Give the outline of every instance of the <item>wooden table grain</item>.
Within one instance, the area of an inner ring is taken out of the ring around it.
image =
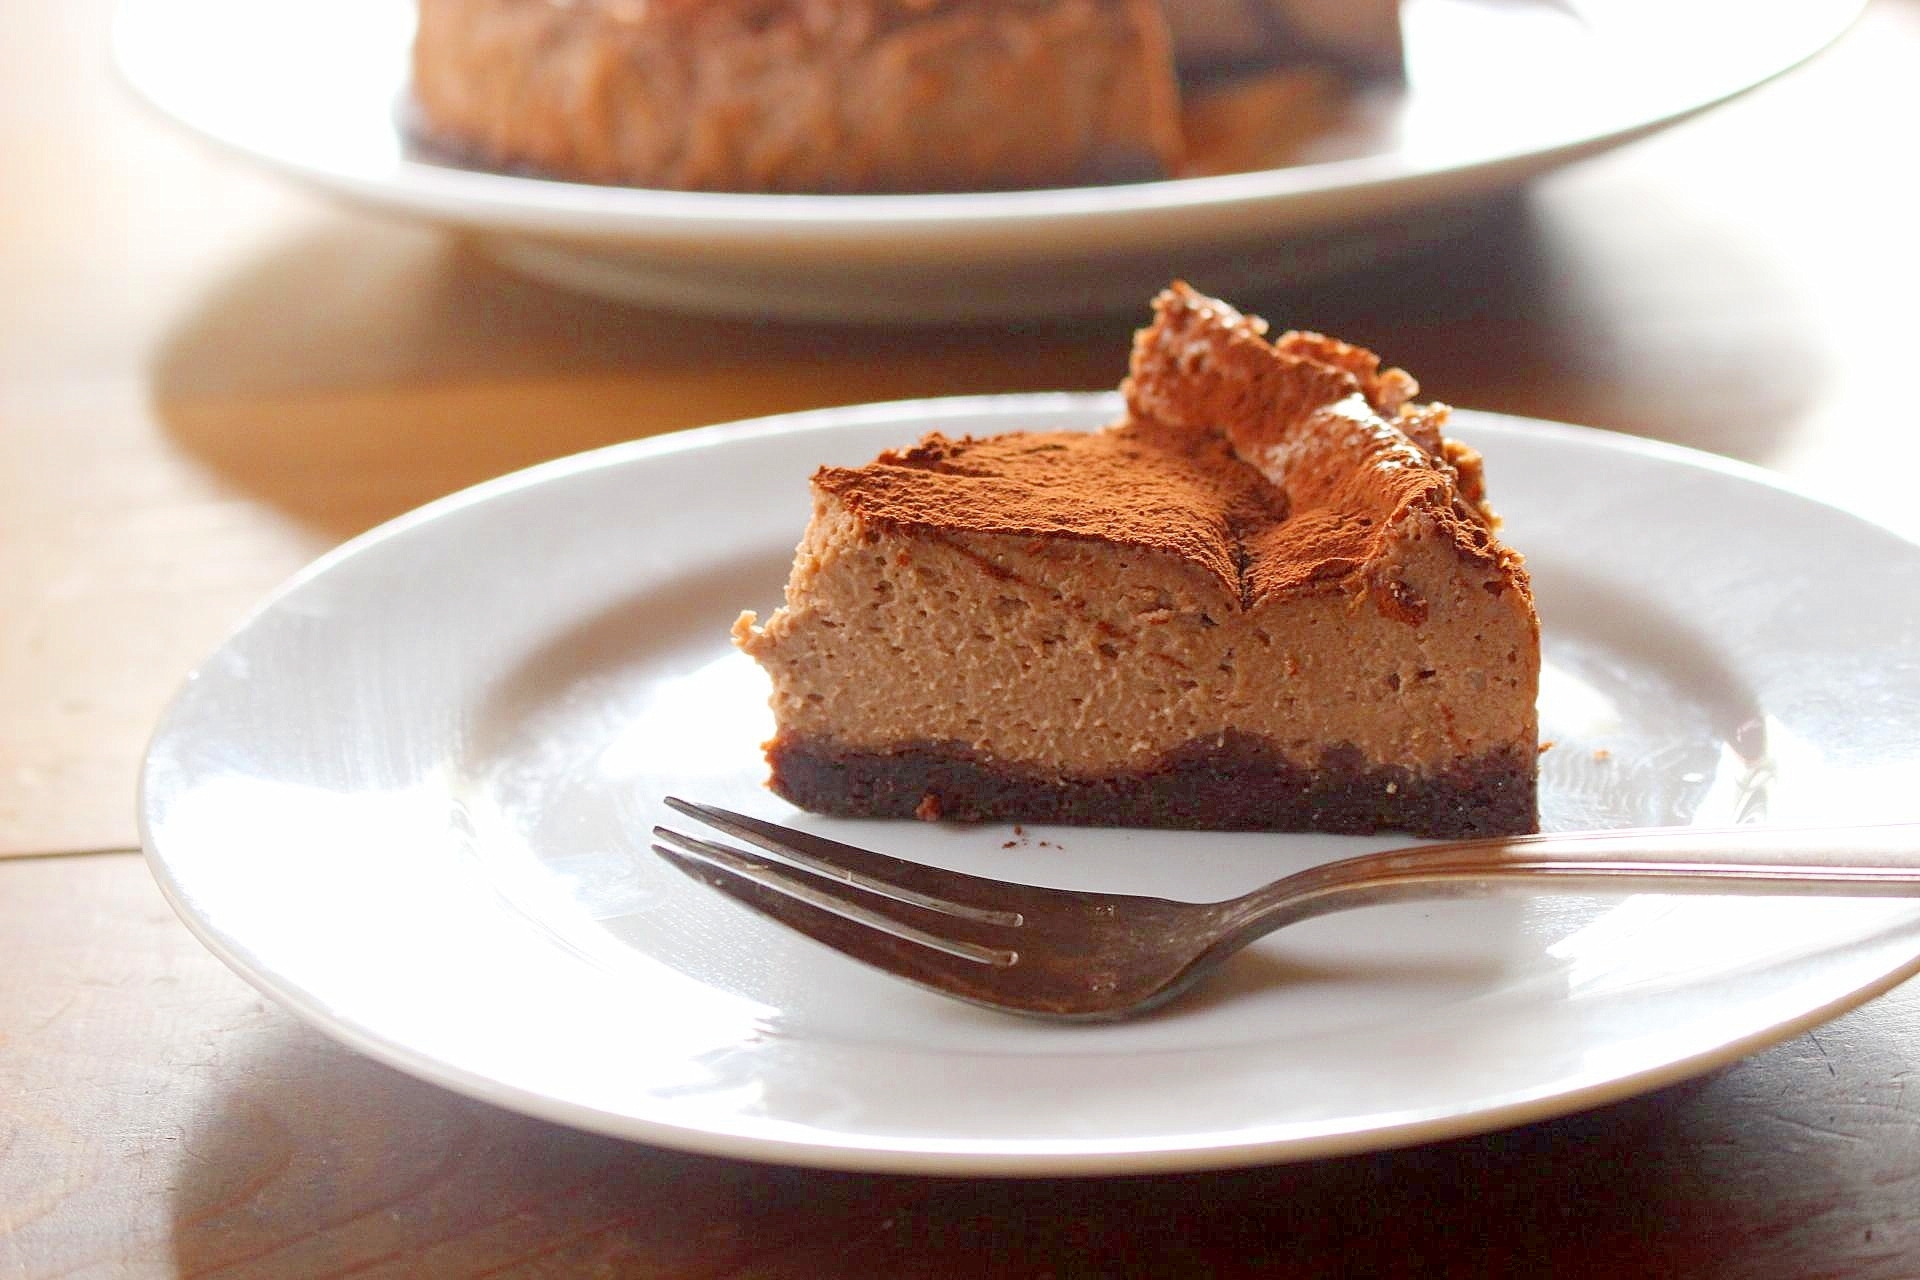
[[[1075,1180],[937,1179],[789,1170],[654,1149],[559,1129],[424,1085],[339,1047],[256,994],[200,947],[165,907],[137,851],[132,790],[144,737],[179,678],[277,582],[341,540],[433,497],[525,464],[617,440],[754,414],[912,395],[1111,386],[1137,316],[999,327],[876,330],[692,320],[577,297],[506,275],[439,230],[335,206],[180,137],[128,99],[105,70],[106,0],[17,0],[0,51],[0,1235],[0,1276],[617,1275],[692,1277],[1482,1275],[1920,1276],[1920,1082],[1920,984],[1908,983],[1827,1026],[1688,1083],[1552,1122],[1408,1150],[1228,1173]],[[1880,0],[1834,49],[1799,72],[1677,130],[1548,179],[1447,244],[1341,278],[1243,300],[1281,323],[1322,328],[1376,347],[1453,403],[1621,429],[1717,451],[1777,470],[1803,488],[1920,538],[1910,480],[1920,311],[1917,257],[1920,1]]]

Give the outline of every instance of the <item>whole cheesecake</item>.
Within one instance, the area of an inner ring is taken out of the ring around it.
[[[777,734],[766,746],[774,791],[807,809],[850,815],[1206,828],[1406,831],[1433,837],[1522,832],[1536,829],[1538,625],[1522,560],[1496,537],[1477,454],[1442,435],[1445,407],[1414,404],[1415,382],[1366,351],[1316,334],[1291,332],[1269,341],[1264,323],[1177,283],[1157,300],[1155,321],[1136,337],[1122,420],[1094,433],[1038,432],[959,440],[935,434],[860,468],[823,467],[813,478],[814,507],[780,608],[763,625],[743,614],[734,640],[771,675]]]
[[[1178,102],[1168,31],[1157,0],[421,0],[413,58],[413,96],[429,139],[486,163],[599,182],[692,190],[829,193],[983,189],[1139,179],[1169,173],[1180,161]]]
[[[1397,0],[653,0],[419,0],[410,95],[423,141],[481,165],[600,183],[687,190],[804,193],[988,190],[1140,180],[1188,171],[1181,78],[1319,61],[1361,76],[1397,73],[1400,55]],[[1201,138],[1199,172],[1218,147]],[[1282,105],[1310,127],[1313,111]],[[1289,126],[1263,120],[1260,136]]]

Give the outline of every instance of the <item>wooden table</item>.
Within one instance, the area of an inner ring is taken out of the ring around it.
[[[1,1275],[1201,1276],[1288,1272],[1605,1275],[1914,1276],[1920,1271],[1920,984],[1909,983],[1828,1026],[1690,1083],[1551,1123],[1398,1152],[1212,1175],[1026,1182],[821,1174],[685,1155],[579,1134],[465,1100],[355,1056],[266,1002],[201,949],[162,903],[137,852],[132,790],[144,736],[173,686],[261,594],[320,551],[421,501],[524,464],[615,440],[758,413],[909,395],[1111,385],[1133,320],[890,333],[684,320],[574,297],[503,274],[437,231],[343,210],[200,148],[134,107],[104,70],[105,0],[17,0],[0,55],[0,847],[0,1268]],[[1349,278],[1247,301],[1270,316],[1364,341],[1419,372],[1437,398],[1659,436],[1777,468],[1806,488],[1920,536],[1908,491],[1920,309],[1915,243],[1920,2],[1882,0],[1838,47],[1806,69],[1679,130],[1552,178],[1455,243]]]

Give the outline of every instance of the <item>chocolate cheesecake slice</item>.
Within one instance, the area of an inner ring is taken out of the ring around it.
[[[762,625],[743,614],[734,640],[771,675],[777,734],[767,745],[773,790],[806,809],[848,815],[1179,827],[1367,832],[1385,828],[1441,837],[1535,830],[1539,630],[1522,561],[1496,537],[1477,454],[1442,435],[1445,406],[1414,404],[1415,382],[1366,351],[1317,334],[1290,332],[1269,341],[1264,323],[1177,283],[1157,300],[1155,322],[1136,337],[1122,420],[1094,433],[1038,432],[953,440],[936,434],[860,468],[823,467],[813,478],[814,514],[797,552],[783,606]]]

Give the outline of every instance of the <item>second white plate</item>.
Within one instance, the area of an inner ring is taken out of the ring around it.
[[[1352,1151],[1486,1129],[1617,1097],[1730,1059],[1862,1000],[1920,965],[1920,906],[1887,901],[1562,897],[1376,908],[1312,922],[1266,939],[1195,997],[1136,1024],[1072,1028],[1014,1020],[901,985],[751,916],[645,852],[663,794],[677,793],[792,821],[905,856],[1016,879],[1199,899],[1231,894],[1313,862],[1392,843],[1335,837],[841,822],[796,813],[764,791],[765,682],[726,640],[736,611],[776,604],[818,463],[860,461],[922,433],[1093,426],[1116,411],[1112,397],[1053,396],[879,405],[699,431],[602,451],[504,479],[427,508],[343,548],[277,595],[192,677],[159,726],[144,773],[143,828],[156,875],[187,923],[234,968],[318,1026],[388,1063],[490,1101],[589,1129],[703,1151],[804,1164],[941,1173],[1088,1173],[1207,1167]],[[1675,449],[1549,424],[1463,413],[1460,432],[1488,454],[1491,492],[1533,571],[1546,630],[1544,809],[1548,827],[1898,818],[1920,781],[1920,546],[1770,484],[1757,472]]]
[[[1779,73],[1824,47],[1859,13],[1862,0],[1407,0],[1407,87],[1372,93],[1311,163],[1218,177],[1059,190],[945,195],[807,196],[689,193],[586,185],[452,167],[413,147],[404,126],[413,7],[407,0],[121,0],[113,43],[121,73],[148,102],[198,134],[343,198],[468,229],[489,251],[523,270],[575,287],[677,309],[810,319],[942,320],[1130,309],[1176,274],[1224,297],[1354,264],[1394,247],[1452,234],[1464,208],[1547,170],[1673,123]]]

